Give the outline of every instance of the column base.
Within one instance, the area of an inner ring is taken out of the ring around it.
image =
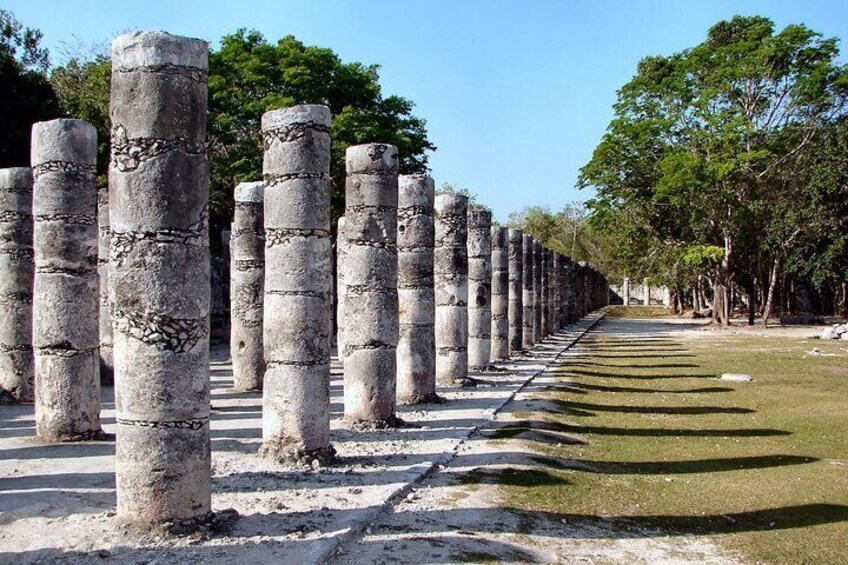
[[[418,393],[407,396],[398,398],[398,403],[405,405],[439,404],[446,403],[448,400],[435,393],[429,394],[416,394]]]
[[[388,418],[377,420],[368,420],[356,419],[347,417],[343,418],[342,425],[354,431],[365,431],[409,427],[406,422],[396,416],[392,416]]]
[[[295,439],[284,437],[279,437],[264,441],[258,452],[260,456],[281,464],[302,467],[310,467],[314,468],[330,463],[335,459],[336,451],[332,445],[313,450],[305,450]]]

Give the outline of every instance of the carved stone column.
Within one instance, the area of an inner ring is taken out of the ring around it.
[[[533,238],[528,234],[523,234],[522,248],[523,276],[523,285],[522,289],[523,305],[523,340],[522,344],[525,349],[532,347],[535,342],[535,304],[534,281],[534,265]]]
[[[34,393],[34,367],[32,343],[33,285],[34,266],[33,257],[32,172],[31,168],[20,167],[0,169],[0,402],[32,402]]]
[[[509,279],[508,300],[509,346],[511,355],[523,350],[523,314],[524,310],[523,299],[523,232],[518,229],[508,229],[508,275]]]
[[[330,443],[330,293],[331,281],[330,258],[330,140],[331,117],[329,107],[317,105],[301,105],[265,113],[262,118],[265,233],[264,343],[266,366],[263,395],[263,444],[260,454],[278,461],[304,464],[331,458],[335,452]]]
[[[399,333],[397,222],[398,190],[398,149],[392,145],[372,143],[349,147],[346,153],[346,190],[345,233],[348,247],[345,262],[345,287],[344,409],[345,417],[354,424],[380,427],[397,425],[396,411],[396,351]]]
[[[468,283],[469,287],[468,320],[469,327],[468,340],[468,363],[471,370],[485,370],[489,367],[491,358],[491,251],[492,247],[491,230],[491,211],[473,208],[468,210]]]
[[[473,386],[474,381],[468,378],[468,273],[467,238],[467,197],[454,194],[439,194],[435,201],[435,226],[434,279],[436,307],[436,369],[437,381],[444,386]]]
[[[399,177],[398,228],[398,286],[400,321],[399,326],[400,333],[397,352],[398,400],[409,405],[436,401],[435,355],[435,304],[433,280],[434,221],[433,217],[434,197],[434,180],[426,175],[404,175]]]
[[[543,265],[543,247],[540,241],[534,239],[533,244],[533,337],[534,344],[540,342],[542,338],[542,311],[544,306],[543,299],[542,277]]]
[[[35,404],[37,437],[46,441],[70,441],[91,439],[100,433],[99,319],[97,196],[95,177],[97,140],[95,127],[80,120],[59,119],[34,124],[32,130],[33,193],[35,270],[33,312],[33,339],[35,366]]]
[[[98,198],[97,207],[99,238],[98,257],[99,292],[99,335],[100,381],[102,385],[110,385],[114,384],[113,337],[111,305],[109,294],[109,260],[111,235],[109,215],[108,186],[98,188]]]
[[[230,267],[230,292],[231,300],[230,349],[233,366],[234,388],[241,391],[255,391],[262,390],[265,371],[263,340],[263,314],[265,263],[264,258],[264,184],[260,182],[239,183],[234,190],[235,207],[233,227],[230,237],[231,260]]]
[[[167,523],[193,524],[209,518],[211,473],[209,425],[210,407],[209,384],[210,260],[208,244],[208,169],[205,149],[207,93],[207,42],[158,32],[135,32],[117,37],[112,44],[111,104],[112,140],[109,188],[111,229],[110,286],[113,307],[117,437],[116,446],[116,484],[119,519],[155,526]]]
[[[509,228],[498,226],[492,226],[491,232],[492,236],[492,251],[491,255],[492,269],[492,301],[491,312],[492,316],[491,329],[491,360],[504,360],[509,359],[509,319],[508,315],[509,293],[509,265],[507,244]]]

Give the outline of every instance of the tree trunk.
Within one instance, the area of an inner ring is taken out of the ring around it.
[[[762,324],[763,327],[767,327],[768,320],[771,312],[777,281],[780,263],[779,256],[776,256],[771,271],[769,279],[769,287],[763,315]]]
[[[841,284],[841,299],[839,309],[839,314],[842,318],[848,316],[848,281],[843,281]]]
[[[751,326],[755,325],[756,305],[756,283],[752,280],[749,284],[746,290],[748,298],[748,306],[747,310],[748,318],[748,325]]]

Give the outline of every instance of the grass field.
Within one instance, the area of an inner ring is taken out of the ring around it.
[[[848,360],[844,343],[723,333],[692,332],[692,339],[669,333],[647,333],[635,338],[626,328],[645,321],[606,320],[598,331],[585,337],[578,349],[586,354],[561,365],[556,382],[536,394],[539,409],[512,414],[521,420],[497,431],[500,441],[521,441],[539,453],[537,469],[525,472],[503,471],[497,476],[501,498],[519,511],[542,512],[611,531],[608,535],[704,535],[749,562],[786,563],[848,563],[848,444]],[[737,384],[716,379],[724,372],[749,373],[754,381]],[[807,354],[814,346],[833,356]]]

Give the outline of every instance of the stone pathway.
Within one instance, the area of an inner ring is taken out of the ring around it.
[[[193,538],[133,539],[126,531],[115,529],[114,444],[109,442],[49,445],[35,444],[32,406],[0,406],[0,563],[84,563],[96,558],[98,562],[172,563],[194,561],[273,563],[319,563],[344,551],[398,504],[416,496],[411,492],[435,470],[448,465],[471,437],[542,370],[561,355],[602,316],[594,314],[536,346],[526,356],[502,365],[504,372],[473,373],[487,385],[472,389],[439,389],[449,403],[399,408],[399,416],[411,425],[403,429],[354,432],[341,428],[342,384],[340,369],[335,361],[331,386],[332,441],[339,454],[338,464],[303,471],[276,466],[255,455],[261,443],[261,394],[232,391],[232,371],[224,349],[214,350],[211,368],[213,416],[212,420],[213,510],[233,508],[241,514],[228,533],[207,539]],[[103,431],[115,432],[113,389],[103,388]]]

